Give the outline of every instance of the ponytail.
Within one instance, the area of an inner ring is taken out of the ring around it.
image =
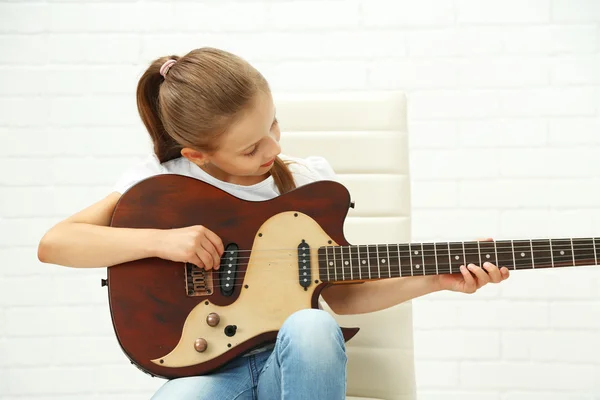
[[[162,163],[180,157],[180,152],[182,147],[166,130],[162,121],[159,97],[159,93],[161,85],[164,81],[163,77],[160,73],[161,66],[169,59],[173,59],[177,60],[179,56],[172,56],[168,57],[162,57],[154,61],[145,72],[139,81],[137,88],[137,103],[138,111],[144,124],[152,139],[154,146],[154,152],[158,159]]]
[[[297,188],[291,172],[288,166],[279,158],[281,157],[276,157],[274,164],[270,172],[277,187],[280,193],[283,194]]]

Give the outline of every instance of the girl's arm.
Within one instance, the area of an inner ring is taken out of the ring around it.
[[[212,232],[202,226],[193,226],[170,230],[152,229],[118,228],[109,226],[113,211],[120,197],[120,193],[112,193],[105,198],[55,225],[42,238],[38,247],[38,257],[41,262],[73,267],[93,268],[98,267],[106,267],[130,261],[151,257],[156,257],[179,262],[190,262],[198,266],[208,269],[213,267],[218,269],[223,247],[221,240]]]
[[[358,314],[378,311],[430,293],[442,290],[447,290],[465,293],[472,293],[488,283],[499,283],[509,277],[509,270],[505,267],[500,268],[486,261],[482,268],[471,263],[467,267],[461,266],[461,274],[453,274],[407,277],[393,278],[359,284],[339,284],[326,288],[322,293],[323,298],[336,314]]]
[[[94,204],[62,221],[50,229],[42,238],[38,247],[38,257],[41,262],[73,267],[80,267],[89,268],[110,266],[124,262],[153,256],[156,248],[157,231],[149,229],[134,229],[109,227],[112,213],[121,195],[115,192]]]

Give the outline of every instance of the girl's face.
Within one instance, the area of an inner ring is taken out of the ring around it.
[[[257,95],[254,106],[246,112],[242,116],[220,139],[220,145],[218,150],[210,154],[202,153],[188,149],[183,149],[182,154],[214,177],[223,181],[244,185],[252,185],[265,179],[273,165],[275,157],[280,154],[281,148],[279,144],[280,136],[280,130],[275,115],[275,109],[271,94],[262,92]]]

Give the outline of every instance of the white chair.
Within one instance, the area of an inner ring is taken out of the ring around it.
[[[274,98],[282,131],[281,143],[285,154],[302,157],[318,154],[327,158],[338,175],[339,181],[349,189],[356,206],[349,213],[345,228],[346,239],[352,244],[398,243],[410,241],[410,192],[406,111],[406,96],[402,93],[360,93],[279,95],[275,93]],[[407,302],[385,310],[368,314],[345,316],[334,315],[341,326],[361,328],[358,334],[347,343],[348,363],[348,399],[414,400],[416,396],[413,347],[412,310],[411,303]]]

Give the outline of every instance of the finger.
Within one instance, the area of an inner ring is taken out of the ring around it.
[[[477,287],[476,281],[475,280],[473,276],[469,271],[464,265],[460,265],[460,270],[463,276],[465,283],[465,288],[467,292],[474,292]]]
[[[491,238],[478,238],[477,241],[493,241],[493,239]]]
[[[214,244],[206,237],[201,241],[201,245],[204,250],[210,255],[211,259],[210,264],[213,268],[218,269],[219,269],[220,263],[220,257],[218,253],[218,251]]]
[[[471,271],[476,276],[478,281],[478,285],[476,286],[480,287],[483,286],[489,282],[490,278],[486,272],[480,267],[474,264],[469,264],[468,267],[469,271]]]
[[[199,249],[198,248],[197,253],[198,257],[201,259],[205,270],[209,270],[213,268],[213,258],[203,247]]]
[[[500,272],[502,276],[503,279],[507,279],[509,277],[510,273],[508,268],[506,267],[502,267],[500,270]]]
[[[196,266],[201,269],[204,268],[204,262],[196,255],[198,254],[193,254],[190,258],[188,262]]]
[[[220,257],[224,252],[224,246],[220,237],[213,232],[207,229],[206,230],[206,236],[211,242],[214,246]]]
[[[493,264],[489,262],[485,262],[482,267],[487,271],[490,278],[491,282],[495,283],[499,283],[502,279],[502,276],[498,267]]]

